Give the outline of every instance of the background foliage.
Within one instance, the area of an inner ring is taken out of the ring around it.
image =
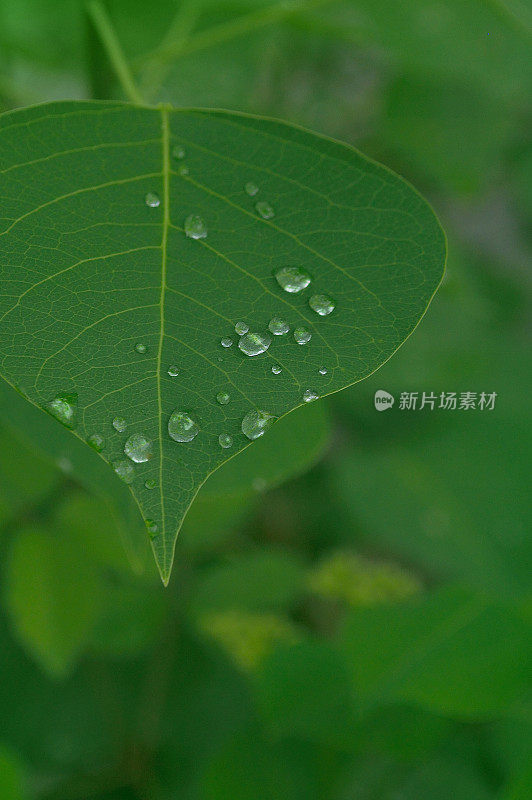
[[[126,499],[84,468],[78,484],[77,452],[66,449],[52,419],[46,452],[39,448],[36,424],[25,402],[1,386],[0,547],[2,612],[0,618],[0,798],[14,799],[183,800],[269,799],[364,800],[526,800],[532,791],[529,761],[532,727],[529,685],[532,606],[528,565],[531,556],[525,458],[530,449],[529,411],[530,375],[526,368],[530,190],[532,151],[526,136],[531,77],[525,70],[531,27],[530,11],[520,0],[303,2],[279,6],[250,0],[189,2],[114,0],[106,5],[145,94],[180,105],[227,107],[282,117],[348,141],[407,176],[430,199],[449,233],[448,275],[423,322],[397,355],[369,380],[300,411],[295,441],[280,425],[207,481],[180,534],[174,575],[167,591],[160,584]],[[81,4],[72,0],[4,0],[0,13],[0,97],[4,109],[52,99],[122,96]],[[398,410],[376,413],[372,395],[380,387],[392,392],[498,392],[494,411]],[[127,543],[133,570],[120,540]]]

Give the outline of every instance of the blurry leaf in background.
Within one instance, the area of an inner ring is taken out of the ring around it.
[[[44,529],[27,528],[17,532],[12,543],[10,556],[5,572],[4,600],[16,635],[32,655],[50,675],[60,678],[65,676],[73,665],[79,653],[88,640],[99,611],[101,600],[100,587],[93,563],[85,557],[85,553],[78,544]]]
[[[27,795],[23,788],[23,773],[22,766],[14,754],[0,744],[0,797],[4,800],[25,800]]]
[[[370,704],[382,699],[410,701],[435,712],[475,719],[481,719],[502,713],[507,706],[524,694],[530,672],[532,651],[528,626],[522,615],[510,605],[498,605],[476,595],[467,594],[460,589],[445,588],[413,602],[387,608],[381,607],[352,611],[338,644],[346,656],[356,691]]]

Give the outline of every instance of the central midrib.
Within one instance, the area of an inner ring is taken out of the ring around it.
[[[161,534],[162,538],[165,579],[167,570],[167,550],[165,524],[165,515],[163,481],[163,430],[161,384],[161,374],[162,354],[164,338],[164,317],[167,259],[167,242],[170,219],[170,211],[169,207],[170,195],[169,188],[170,174],[169,151],[169,130],[168,111],[167,107],[161,107],[162,139],[163,204],[164,211],[163,222],[163,229],[161,245],[162,260],[161,271],[160,318],[160,333],[157,358],[157,387],[159,446],[159,483],[161,514]]]

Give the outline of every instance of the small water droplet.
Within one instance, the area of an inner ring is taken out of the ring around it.
[[[274,217],[275,215],[274,209],[272,207],[268,202],[264,201],[258,201],[255,206],[257,212],[263,219],[268,220]]]
[[[308,389],[306,390],[305,390],[303,394],[303,398],[304,402],[309,402],[317,400],[319,396],[315,391]]]
[[[312,334],[306,329],[302,327],[297,327],[294,331],[294,339],[298,344],[303,345],[309,342],[312,336]]]
[[[328,374],[328,371],[326,367],[322,366],[318,369],[318,371],[320,375],[324,375]]]
[[[177,167],[177,174],[181,176],[185,176],[189,174],[189,168],[186,164],[182,164]]]
[[[134,434],[127,439],[124,448],[124,452],[130,459],[136,463],[143,463],[151,459],[153,452],[153,443],[143,434]]]
[[[258,192],[259,191],[259,187],[254,183],[250,181],[245,184],[245,192],[251,197],[255,196]]]
[[[70,459],[64,456],[58,458],[56,463],[60,470],[66,474],[70,474],[73,470],[73,465]]]
[[[160,199],[157,193],[152,192],[148,192],[145,196],[145,202],[147,206],[154,208],[160,206]]]
[[[127,421],[123,418],[119,417],[115,417],[113,420],[112,424],[116,431],[121,433],[124,432],[127,426]]]
[[[151,490],[155,489],[157,484],[155,479],[147,479],[144,483],[145,488],[149,490]]]
[[[289,332],[290,328],[289,324],[281,318],[277,317],[273,317],[270,321],[268,327],[271,333],[278,336],[283,335]]]
[[[186,236],[195,240],[202,239],[207,237],[207,228],[204,221],[199,215],[191,214],[185,219],[184,228]]]
[[[175,410],[170,417],[168,423],[168,431],[171,438],[178,442],[191,442],[199,432],[199,427],[191,417],[186,412]]]
[[[282,370],[281,366],[277,365],[273,365],[271,369],[272,373],[276,375],[280,374],[282,371]]]
[[[275,272],[275,277],[280,287],[285,291],[289,293],[298,293],[308,287],[312,280],[310,274],[302,268],[297,266],[287,266],[281,268]]]
[[[168,368],[168,374],[170,377],[174,377],[178,376],[179,372],[179,368],[177,366],[173,365]]]
[[[249,326],[247,323],[239,321],[235,325],[235,331],[239,336],[246,334],[249,330]]]
[[[135,476],[135,472],[133,464],[129,461],[125,459],[121,460],[113,463],[113,468],[115,472],[125,483],[130,484],[134,482]]]
[[[99,433],[94,433],[88,437],[87,442],[92,448],[98,452],[100,452],[104,449],[105,441],[103,437]]]
[[[145,521],[150,538],[154,538],[154,537],[158,532],[158,526],[153,519],[147,518]]]
[[[216,398],[219,404],[224,405],[228,404],[230,401],[230,397],[229,393],[225,392],[219,392],[216,396]]]
[[[172,150],[172,154],[173,158],[177,160],[181,160],[185,158],[186,154],[186,152],[183,146],[179,145],[175,145]]]
[[[230,435],[226,433],[223,433],[219,435],[219,443],[222,448],[226,449],[231,447],[233,443],[233,439]]]
[[[76,420],[78,395],[74,393],[60,393],[46,406],[49,413],[64,425],[70,429],[74,428]]]
[[[232,339],[231,339],[228,337],[221,339],[221,343],[222,347],[227,348],[231,347],[233,343]]]
[[[328,316],[335,308],[335,303],[329,296],[321,294],[315,294],[309,300],[309,305],[315,312],[321,316]]]
[[[263,410],[253,410],[246,415],[243,420],[241,426],[242,431],[247,438],[251,440],[254,440],[262,436],[267,429],[272,425],[276,418]]]
[[[253,479],[252,484],[253,489],[258,492],[264,492],[267,487],[267,481],[263,478],[257,477]]]
[[[239,349],[248,356],[255,356],[264,353],[269,347],[271,343],[271,336],[257,333],[248,333],[241,337],[238,343]]]
[[[147,346],[143,343],[137,343],[135,346],[135,350],[140,354],[144,354],[147,350]]]

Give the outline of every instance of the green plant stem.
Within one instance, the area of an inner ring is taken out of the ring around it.
[[[87,12],[99,36],[104,49],[125,94],[133,103],[143,104],[143,98],[135,82],[128,63],[109,16],[101,0],[92,0],[86,6]]]

